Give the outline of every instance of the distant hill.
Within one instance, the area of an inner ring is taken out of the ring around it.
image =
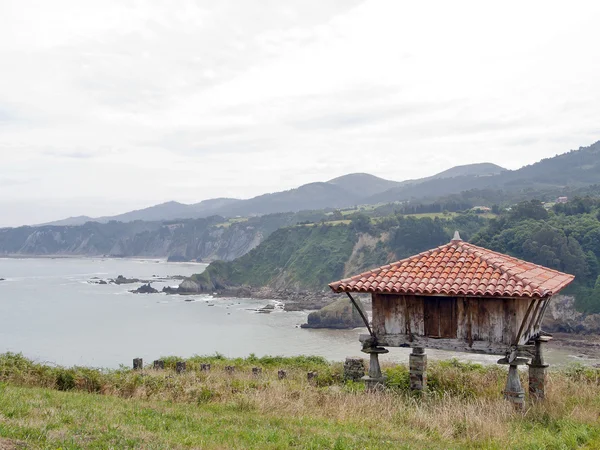
[[[209,199],[196,204],[187,205],[173,201],[134,211],[114,216],[99,217],[94,219],[84,216],[77,218],[68,219],[68,224],[64,221],[51,222],[47,225],[80,225],[92,220],[97,222],[104,223],[111,221],[129,222],[137,220],[150,221],[170,220],[207,217],[213,215],[220,215],[226,217],[262,215],[283,212],[295,212],[305,210],[315,210],[329,208],[343,208],[358,204],[365,195],[372,195],[386,190],[400,183],[388,180],[367,174],[350,174],[325,182],[318,182],[306,184],[290,190],[262,195],[245,200],[226,198]]]
[[[492,163],[477,163],[475,164],[463,165],[454,167],[439,173],[431,177],[424,179],[423,181],[435,179],[450,178],[468,176],[479,177],[496,175],[507,171],[507,169]]]
[[[142,221],[159,221],[181,219],[193,219],[206,217],[217,215],[215,211],[240,201],[241,200],[230,198],[217,198],[207,200],[194,204],[185,204],[173,201],[167,202],[149,207],[113,216],[106,216],[94,218],[86,216],[79,216],[40,225],[65,226],[69,226],[82,225],[89,222],[107,223],[111,221],[125,222]]]
[[[392,181],[381,178],[365,173],[355,173],[352,174],[341,176],[328,181],[327,183],[341,188],[352,194],[358,198],[362,198],[380,193],[397,186],[401,184],[400,182]]]
[[[103,217],[93,220],[98,222],[105,223],[111,220],[123,222],[129,222],[137,220],[148,221],[157,221],[184,218],[194,218],[207,217],[215,214],[216,210],[240,201],[239,199],[225,198],[218,198],[203,201],[199,203],[189,205],[173,201],[168,202],[146,208],[125,213],[117,216]]]
[[[84,223],[95,220],[88,216],[74,216],[76,217],[71,217],[61,220],[55,221],[50,223],[46,223],[37,225],[38,226],[52,225],[57,226],[72,226],[84,224]]]
[[[405,184],[371,196],[363,201],[368,204],[387,203],[396,201],[419,200],[427,198],[436,198],[474,189],[488,189],[501,190],[506,193],[529,190],[533,191],[556,190],[581,187],[600,183],[600,141],[588,147],[583,147],[555,157],[545,159],[517,170],[503,170],[493,175],[483,176],[481,172],[475,174],[447,177],[435,176],[417,183]],[[460,173],[462,168],[450,169],[450,173]]]
[[[600,141],[588,147],[582,148],[512,171],[491,163],[482,163],[457,166],[429,177],[399,182],[384,179],[365,173],[355,173],[335,178],[326,182],[309,183],[290,190],[262,195],[244,200],[226,198],[212,199],[190,205],[174,202],[169,202],[115,216],[92,219],[84,216],[51,223],[53,225],[76,225],[91,220],[102,222],[113,220],[127,222],[138,220],[153,221],[208,217],[212,215],[227,217],[264,215],[273,213],[332,208],[344,208],[360,205],[387,203],[399,201],[434,199],[472,190],[492,190],[506,193],[525,192],[559,192],[563,189],[572,189],[600,183]]]

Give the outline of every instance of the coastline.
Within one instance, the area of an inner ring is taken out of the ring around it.
[[[167,257],[158,257],[128,256],[124,257],[111,255],[82,255],[60,254],[33,255],[25,254],[0,254],[0,260],[5,259],[64,259],[105,260],[145,261],[161,263],[167,263],[176,265],[181,264],[201,265],[208,266],[209,262],[187,261],[168,261]]]

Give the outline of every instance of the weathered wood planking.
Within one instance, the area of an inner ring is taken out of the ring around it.
[[[548,300],[539,301],[540,305],[533,305],[528,316],[527,312],[532,302],[538,302],[531,299],[511,298],[507,299],[476,297],[417,296],[386,294],[373,294],[373,331],[383,345],[393,346],[422,343],[428,347],[452,350],[471,351],[500,354],[513,345],[525,345],[532,336],[539,334],[539,319]],[[522,324],[524,324],[519,342],[515,342]]]

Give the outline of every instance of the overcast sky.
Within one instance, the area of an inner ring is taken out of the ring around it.
[[[0,226],[39,223],[69,216],[114,214],[170,200],[189,203],[220,196],[244,198],[361,171],[396,180],[428,176],[455,165],[489,161],[511,169],[600,140],[600,1],[507,1],[499,2],[366,0],[172,1],[4,0],[0,2]]]

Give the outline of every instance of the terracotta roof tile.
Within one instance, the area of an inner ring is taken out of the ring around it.
[[[553,295],[573,281],[574,276],[495,252],[458,240],[453,240],[448,244],[391,264],[330,284],[330,288],[336,292],[379,292],[424,295],[449,295],[544,298]]]

